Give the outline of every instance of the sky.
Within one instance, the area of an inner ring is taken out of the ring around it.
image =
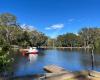
[[[54,38],[58,36],[59,35],[72,32],[73,33],[77,34],[81,29],[81,28],[86,27],[100,27],[100,0],[0,0],[0,14],[5,13],[10,13],[16,16],[17,17],[17,21],[21,26],[28,25],[31,27],[29,28],[34,28],[41,32],[45,33],[48,36],[52,38]]]

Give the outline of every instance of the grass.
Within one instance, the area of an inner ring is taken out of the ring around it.
[[[66,80],[77,80],[73,78],[68,78],[70,79],[63,79]]]

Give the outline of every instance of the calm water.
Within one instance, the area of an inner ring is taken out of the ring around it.
[[[67,50],[69,49],[64,50],[50,49],[48,50],[44,50],[40,51],[37,57],[38,58],[36,58],[33,60],[29,61],[29,58],[25,56],[19,55],[19,54],[16,56],[16,58],[17,56],[15,65],[14,70],[14,74],[15,76],[19,76],[30,75],[39,73],[40,74],[44,73],[43,67],[46,65],[55,64],[59,66],[63,67],[68,70],[72,71],[85,70],[91,70],[91,57],[89,52],[84,50]],[[96,53],[95,54],[95,70],[100,71],[100,54]]]

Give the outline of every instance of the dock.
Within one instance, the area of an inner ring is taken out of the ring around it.
[[[54,65],[50,65],[44,66],[43,70],[44,69],[47,73],[46,73],[42,76],[35,80],[100,80],[100,72],[94,71],[83,70],[81,71],[73,71],[75,72],[69,71],[63,68],[53,64]]]
[[[69,71],[63,68],[53,64],[53,65],[47,65],[47,66],[44,66],[44,69],[47,73],[45,73],[45,76],[44,76],[38,80],[100,80],[100,77],[99,76],[100,76],[100,73],[95,71],[87,71],[87,70],[83,70],[83,71],[75,71],[76,72]],[[91,73],[91,75],[88,74]],[[95,75],[93,76],[93,75]],[[91,76],[92,75],[92,76]]]
[[[100,78],[100,72],[91,70],[90,72],[90,76],[91,76],[95,77]]]
[[[55,65],[47,65],[49,66],[44,66],[44,70],[51,73],[69,73],[71,71],[67,71],[63,68]]]
[[[48,72],[50,73],[46,73],[45,76],[45,80],[64,80],[69,78],[73,78],[77,75],[72,74],[72,72],[70,71],[68,71],[63,68],[56,65],[46,65],[48,66],[44,66],[44,70],[47,72]]]

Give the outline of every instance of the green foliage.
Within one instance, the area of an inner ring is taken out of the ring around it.
[[[8,13],[3,13],[5,14],[1,14],[0,17],[0,34],[1,40],[0,38],[0,43],[2,46],[4,42],[5,44],[5,42],[10,44],[11,45],[17,45],[25,47],[26,46],[39,46],[43,45],[46,41],[47,39],[47,35],[46,37],[43,33],[36,31],[38,30],[30,29],[29,30],[28,26],[24,26],[24,28],[22,28],[19,26],[18,25],[16,19],[17,18],[13,15]]]
[[[79,35],[78,35],[72,33],[68,33],[61,35],[60,34],[57,38],[57,46],[68,47],[82,47],[80,46],[89,47],[94,47],[96,49],[100,47],[100,28],[83,28],[79,31]]]
[[[95,49],[98,48],[99,48],[100,44],[100,28],[84,28],[80,30],[79,34],[82,39],[84,43],[84,46],[90,46],[91,48],[91,46],[95,48]]]
[[[59,35],[57,38],[57,46],[68,47],[74,47],[81,46],[82,42],[81,44],[81,40],[79,36],[75,34],[71,33],[65,33],[67,34]]]
[[[6,52],[10,50],[10,45],[6,43],[7,44],[2,45],[2,51],[5,51]]]
[[[63,79],[66,80],[78,80],[74,78],[69,78],[67,79]]]
[[[56,41],[55,39],[48,38],[47,43],[48,48],[49,47],[53,47],[57,46]]]
[[[6,44],[2,46],[2,50],[0,50],[0,72],[9,71],[10,69],[10,67],[9,67],[14,60],[15,59],[11,58],[9,50],[10,48],[8,44]]]
[[[9,13],[4,13],[0,15],[0,24],[4,26],[12,25],[16,24],[16,17],[13,15]]]

